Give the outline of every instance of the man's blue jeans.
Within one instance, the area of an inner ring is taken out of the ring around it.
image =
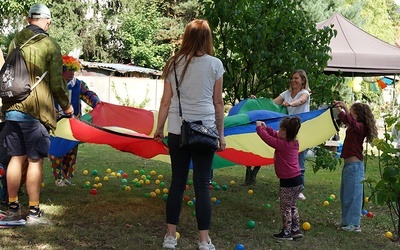
[[[342,210],[342,226],[350,225],[359,226],[361,218],[363,197],[363,185],[361,182],[364,178],[364,164],[361,160],[356,162],[351,162],[345,163],[342,172],[342,176],[340,193]]]

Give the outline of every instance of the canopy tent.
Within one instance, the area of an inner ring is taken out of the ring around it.
[[[329,73],[336,74],[340,73],[345,76],[362,76],[389,75],[400,74],[400,48],[389,44],[360,29],[347,19],[338,13],[334,13],[330,18],[316,25],[317,29],[322,29],[326,26],[330,27],[333,23],[333,29],[337,30],[337,35],[331,40],[330,44],[331,50],[330,54],[332,58],[328,61],[328,65],[325,70],[325,73]]]

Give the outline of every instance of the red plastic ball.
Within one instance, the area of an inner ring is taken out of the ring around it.
[[[96,189],[92,189],[90,192],[91,195],[97,195],[97,193],[98,193]]]
[[[371,212],[369,212],[365,215],[369,218],[373,218],[374,216],[375,215]]]

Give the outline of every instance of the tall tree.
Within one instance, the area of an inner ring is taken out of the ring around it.
[[[331,29],[316,30],[315,25],[298,5],[296,1],[289,0],[273,1],[247,0],[216,0],[207,4],[205,13],[214,33],[216,54],[223,62],[226,69],[224,76],[225,99],[233,104],[251,94],[273,98],[289,86],[289,76],[292,71],[298,68],[304,69],[308,74],[313,95],[312,102],[316,105],[331,102],[336,96],[332,88],[338,81],[337,77],[323,75],[323,71],[327,64],[330,39],[334,36]]]

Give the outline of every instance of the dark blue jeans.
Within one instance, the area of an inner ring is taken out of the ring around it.
[[[172,179],[167,200],[166,209],[166,222],[169,224],[178,225],[183,200],[183,196],[186,186],[191,163],[193,167],[193,179],[196,201],[196,215],[198,230],[209,230],[211,223],[211,203],[209,186],[210,178],[210,173],[215,152],[213,149],[196,149],[189,147],[185,147],[181,148],[179,145],[179,135],[168,133],[168,144],[171,161],[172,175]]]

